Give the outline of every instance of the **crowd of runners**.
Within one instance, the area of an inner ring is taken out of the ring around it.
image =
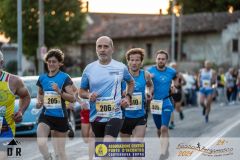
[[[96,51],[98,59],[86,66],[83,72],[80,86],[74,86],[70,76],[59,69],[64,64],[64,53],[58,49],[50,49],[46,55],[45,60],[48,69],[47,73],[40,75],[36,85],[38,85],[37,108],[43,108],[38,121],[37,136],[37,142],[40,152],[45,160],[54,159],[67,159],[65,148],[66,138],[69,131],[69,126],[66,102],[71,103],[77,101],[82,105],[81,114],[81,130],[84,141],[89,144],[89,159],[94,159],[94,145],[96,141],[111,142],[115,142],[119,135],[123,142],[127,140],[136,141],[143,141],[146,130],[148,113],[152,114],[153,118],[161,144],[160,155],[159,159],[162,160],[169,158],[169,129],[174,129],[174,118],[173,114],[174,108],[179,114],[181,121],[185,116],[182,107],[184,93],[183,87],[187,82],[182,73],[178,71],[177,65],[174,61],[168,65],[169,60],[169,56],[167,52],[163,50],[156,51],[155,56],[155,64],[146,70],[141,69],[145,56],[145,51],[141,48],[132,48],[126,52],[126,57],[127,65],[113,59],[114,47],[112,39],[106,36],[102,36],[96,40]],[[13,138],[15,134],[15,124],[21,121],[24,113],[30,102],[30,97],[29,92],[20,78],[12,74],[6,72],[2,69],[4,60],[3,54],[0,51],[0,136],[1,140],[0,149],[0,159],[6,159],[6,148],[3,143]],[[205,61],[204,66],[199,72],[196,78],[196,85],[195,89],[199,89],[199,103],[202,107],[204,119],[207,124],[210,119],[210,114],[212,101],[215,100],[221,105],[233,104],[237,103],[239,97],[240,83],[240,77],[238,69],[230,68],[225,74],[223,68],[219,68],[217,72],[214,70],[210,61]],[[50,153],[47,144],[49,133],[53,138],[53,142],[54,154]],[[15,95],[19,96],[19,110],[14,114]]]

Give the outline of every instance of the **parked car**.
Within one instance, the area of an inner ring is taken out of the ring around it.
[[[16,134],[17,136],[28,135],[32,135],[36,134],[38,121],[38,118],[41,112],[39,112],[36,114],[31,110],[34,109],[36,105],[38,88],[36,85],[38,78],[38,76],[24,76],[26,77],[21,77],[24,83],[28,89],[30,93],[31,97],[31,101],[27,109],[24,114],[22,122],[16,124]],[[80,126],[81,121],[80,116],[80,111],[81,107],[80,106],[77,102],[73,104],[73,110],[70,110],[68,109],[70,124],[72,125],[74,132],[76,128]],[[74,83],[78,86],[80,85],[81,78],[73,78]],[[18,105],[19,103],[19,98],[17,97],[15,101],[15,111],[17,111],[19,107]]]
[[[36,106],[37,88],[36,83],[38,79],[38,76],[28,76],[26,77],[22,77],[22,79],[25,85],[28,89],[31,97],[31,100],[29,105],[27,109],[24,114],[22,122],[16,124],[16,135],[31,135],[36,133],[37,127],[37,121],[40,113],[36,114],[37,115],[32,114],[31,111]],[[15,111],[17,111],[19,107],[18,105],[19,103],[19,98],[17,97],[15,101]]]

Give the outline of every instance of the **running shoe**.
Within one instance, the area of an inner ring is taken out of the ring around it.
[[[184,118],[184,115],[182,111],[179,113],[179,115],[181,120],[185,119]]]
[[[206,115],[205,118],[205,122],[208,123],[209,119],[208,115]]]
[[[68,136],[69,138],[73,138],[75,135],[71,124],[69,124]]]
[[[172,121],[169,126],[169,129],[174,129],[175,127],[175,125]]]

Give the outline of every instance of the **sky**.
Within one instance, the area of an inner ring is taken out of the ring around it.
[[[162,9],[162,13],[165,14],[166,14],[167,8],[168,8],[169,0],[88,0],[89,2],[89,12],[95,12],[114,13],[135,13],[154,14],[159,14],[160,7]]]

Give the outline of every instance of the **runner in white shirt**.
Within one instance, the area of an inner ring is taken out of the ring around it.
[[[121,107],[125,107],[130,105],[131,100],[134,86],[134,81],[127,68],[124,64],[112,59],[112,55],[114,51],[112,39],[106,36],[102,36],[96,40],[96,49],[98,60],[86,66],[83,72],[79,94],[81,98],[85,98],[89,99],[90,103],[90,118],[91,128],[94,134],[92,137],[101,138],[105,141],[115,141],[116,138],[123,124]],[[121,82],[126,80],[127,84],[126,97],[122,99],[121,94]],[[91,151],[90,153],[90,159],[92,159]],[[93,146],[89,148],[95,148]]]

